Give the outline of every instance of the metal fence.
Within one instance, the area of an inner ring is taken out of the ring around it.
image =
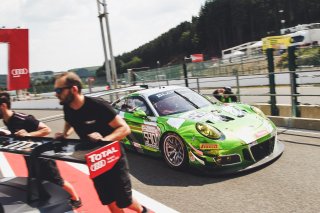
[[[313,104],[320,105],[320,46],[313,46],[311,47],[291,48],[281,52],[270,49],[271,54],[262,55],[254,57],[239,57],[226,60],[217,60],[207,61],[200,63],[188,63],[184,65],[180,65],[137,72],[135,82],[130,82],[131,77],[127,76],[125,81],[131,84],[145,84],[151,87],[170,85],[183,85],[192,88],[205,95],[212,96],[212,92],[219,87],[230,86],[234,88],[234,92],[238,96],[238,100],[251,104],[258,103],[266,103],[270,104],[272,115],[278,115],[277,104],[291,104],[291,115],[298,118],[300,115],[298,106],[302,103],[309,105]]]

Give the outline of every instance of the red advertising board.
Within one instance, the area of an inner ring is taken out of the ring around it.
[[[120,159],[121,155],[121,147],[120,142],[116,141],[87,154],[85,156],[87,163],[88,169],[89,167],[90,178],[94,178],[106,172],[112,168],[117,162]]]
[[[8,90],[13,90],[26,89],[30,87],[29,61],[29,54],[28,33],[28,29],[0,29],[0,42],[4,42],[9,44],[8,59],[9,57],[8,68],[8,73],[7,84]]]
[[[203,54],[192,54],[191,57],[192,62],[203,62]]]

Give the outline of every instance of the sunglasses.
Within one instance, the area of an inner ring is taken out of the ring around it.
[[[64,86],[66,87],[54,88],[54,92],[58,94],[61,94],[62,93],[64,89],[69,89],[73,87],[71,86]]]

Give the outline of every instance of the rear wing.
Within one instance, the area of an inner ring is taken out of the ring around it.
[[[33,169],[28,168],[28,175],[26,187],[27,202],[30,203],[38,200],[41,201],[47,201],[51,196],[48,190],[45,186],[45,182],[42,181],[40,163],[38,158],[42,158],[51,159],[87,164],[91,179],[102,174],[112,168],[120,157],[121,149],[118,141],[112,142],[106,142],[102,141],[94,143],[75,139],[69,139],[59,140],[47,137],[31,137],[19,138],[11,136],[0,136],[0,151],[30,156],[30,161]],[[0,184],[5,186],[5,183]],[[0,213],[1,209],[1,203],[0,206]]]
[[[86,164],[85,155],[104,146],[112,142],[98,142],[94,143],[77,139],[67,139],[59,140],[47,137],[29,137],[19,138],[11,136],[0,136],[0,151],[31,156],[32,155],[42,158],[52,159],[65,161]]]

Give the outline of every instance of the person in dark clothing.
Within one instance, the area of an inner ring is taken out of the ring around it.
[[[11,110],[11,104],[10,97],[9,93],[5,92],[0,92],[0,119],[2,119],[8,130],[0,130],[2,135],[6,135],[11,134],[17,137],[24,137],[28,136],[41,137],[48,135],[52,130],[46,125],[38,120],[32,115],[28,115]],[[70,194],[70,203],[73,208],[79,208],[82,204],[80,199],[72,185],[67,181],[63,180],[58,169],[55,160],[45,159],[39,158],[40,168],[41,173],[40,176],[42,180],[46,180],[56,184],[60,186]],[[29,176],[35,174],[35,167],[31,165],[31,160],[29,156],[24,156],[28,168]]]
[[[213,93],[213,96],[218,100],[224,103],[238,102],[237,101],[237,97],[232,91],[231,87],[222,87],[224,88],[220,88],[216,89]]]
[[[102,141],[120,141],[130,133],[130,128],[126,123],[115,111],[108,102],[102,99],[84,96],[81,92],[82,87],[81,80],[74,72],[66,72],[56,77],[54,86],[56,95],[63,107],[65,122],[64,131],[56,134],[56,138],[67,138],[74,130],[80,138],[80,139],[98,143]],[[130,180],[128,163],[125,151],[121,145],[122,156],[112,169],[94,178],[93,181],[95,188],[103,205],[107,205],[112,212],[123,212],[123,208],[128,208],[137,212],[149,212],[146,208],[138,203],[132,196],[131,180]]]

